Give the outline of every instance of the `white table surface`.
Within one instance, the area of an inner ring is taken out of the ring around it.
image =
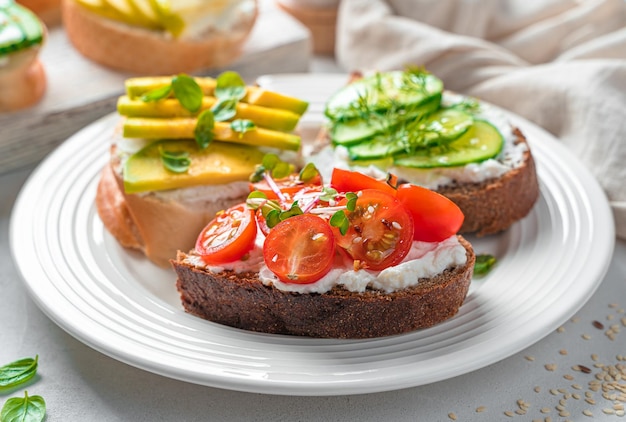
[[[11,210],[18,192],[32,170],[28,168],[0,175],[0,365],[23,357],[39,355],[39,374],[26,385],[9,391],[0,391],[0,406],[10,397],[23,396],[23,390],[45,397],[48,410],[47,421],[247,421],[447,421],[550,420],[555,421],[620,420],[619,416],[604,413],[620,403],[590,389],[590,384],[602,370],[593,364],[626,365],[626,242],[618,240],[610,267],[600,287],[581,310],[558,330],[517,354],[480,370],[448,380],[420,387],[374,394],[322,397],[295,397],[244,393],[201,386],[170,379],[135,368],[97,352],[67,334],[44,315],[29,297],[12,260],[8,237]],[[335,70],[330,60],[314,62],[313,71]],[[592,369],[588,375],[572,369],[577,364]],[[618,330],[612,339],[605,333],[613,324]],[[626,393],[626,368],[621,382]],[[594,321],[602,322],[604,329],[595,328]],[[546,369],[546,365],[554,365],[553,371]]]

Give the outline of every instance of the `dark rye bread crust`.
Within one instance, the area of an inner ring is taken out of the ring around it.
[[[464,301],[470,285],[476,256],[469,242],[459,236],[459,240],[466,250],[467,260],[465,265],[446,270],[435,277],[421,280],[417,286],[391,293],[369,290],[362,293],[351,292],[338,286],[323,294],[302,294],[282,291],[262,283],[256,273],[235,273],[230,271],[214,274],[183,262],[187,254],[179,252],[177,259],[171,261],[178,277],[177,286],[184,309],[190,313],[216,323],[258,332],[327,338],[368,338],[395,335],[431,326],[454,316]]]
[[[447,197],[459,206],[466,217],[460,230],[462,234],[474,233],[479,236],[494,234],[507,229],[515,222],[525,217],[533,207],[539,196],[539,187],[534,160],[529,147],[524,153],[522,165],[508,172],[499,178],[477,183],[464,183],[437,188],[437,192]],[[527,143],[525,138],[519,129],[515,128],[514,133],[517,138],[517,143]]]

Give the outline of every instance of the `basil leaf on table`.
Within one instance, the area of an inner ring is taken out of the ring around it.
[[[226,71],[219,75],[216,80],[216,87],[214,93],[216,98],[223,99],[230,99],[241,100],[246,94],[246,86],[245,82],[237,72],[231,71]]]
[[[476,254],[476,260],[473,272],[475,276],[481,276],[485,275],[490,272],[492,268],[496,263],[496,259],[493,255],[487,254]]]
[[[215,118],[213,112],[210,110],[204,110],[198,117],[195,129],[194,130],[194,135],[196,142],[200,149],[206,149],[210,143],[214,138],[214,134],[213,130],[215,126]]]
[[[38,355],[34,358],[26,358],[15,361],[0,367],[0,389],[10,388],[19,384],[27,381],[33,377],[36,373],[38,362]]]
[[[172,88],[175,96],[184,108],[193,113],[197,112],[201,107],[204,94],[201,88],[193,78],[184,74],[176,75],[172,80]]]
[[[40,396],[29,396],[26,390],[23,398],[17,397],[8,399],[2,408],[0,415],[0,422],[41,422],[45,418],[46,412],[46,405],[44,399]]]

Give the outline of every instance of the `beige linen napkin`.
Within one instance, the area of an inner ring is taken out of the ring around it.
[[[597,178],[607,194],[614,213],[618,237],[626,238],[626,0],[342,0],[339,10],[336,51],[337,61],[347,70],[385,70],[402,68],[408,64],[421,65],[442,79],[446,88],[482,99],[501,106],[526,118],[552,133],[572,150]]]

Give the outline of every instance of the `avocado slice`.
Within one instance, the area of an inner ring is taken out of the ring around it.
[[[194,133],[197,122],[197,118],[174,118],[170,119],[148,118],[139,118],[131,117],[124,120],[123,127],[123,136],[129,138],[162,139],[194,139]],[[243,133],[233,131],[228,122],[216,122],[213,131],[215,140],[261,147],[266,147],[296,151],[300,150],[301,138],[294,134],[261,128],[257,128]]]
[[[240,181],[246,181],[255,169],[256,165],[262,161],[264,153],[257,148],[251,146],[218,142],[213,142],[206,148],[201,150],[193,140],[161,140],[150,144],[128,158],[124,165],[123,174],[124,189],[128,193],[133,193],[181,188],[200,185],[217,185]],[[174,173],[166,169],[161,160],[161,150],[176,153],[187,152],[191,163],[186,173]]]
[[[241,99],[241,102],[259,106],[286,110],[301,115],[308,109],[308,102],[300,99],[275,92],[252,86],[246,86],[247,93],[245,97]],[[126,93],[132,99],[137,99],[149,92],[166,86],[171,83],[172,77],[136,77],[127,79],[125,83]],[[196,77],[193,79],[197,82],[205,96],[213,96],[216,85],[216,79],[208,77]]]
[[[196,113],[191,112],[182,106],[178,100],[174,99],[165,99],[158,101],[150,102],[146,102],[136,99],[132,99],[128,96],[122,96],[118,99],[117,108],[119,114],[130,117],[156,117],[163,118],[186,117],[193,117],[203,110],[210,109],[219,101],[214,97],[207,96],[203,97],[202,104],[200,110]],[[257,106],[243,103],[237,103],[235,119],[245,119],[252,120],[257,126],[269,129],[287,132],[293,131],[299,122],[300,115],[287,110]]]

